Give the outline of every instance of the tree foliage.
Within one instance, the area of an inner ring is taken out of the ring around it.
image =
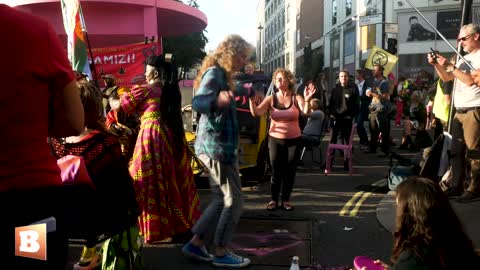
[[[196,65],[199,64],[206,55],[204,49],[206,44],[208,40],[204,34],[205,31],[181,36],[173,37],[163,37],[163,49],[165,53],[172,53],[176,60],[177,65],[181,68],[180,74],[187,72]],[[199,6],[195,0],[188,0],[188,5],[193,7],[198,8]]]

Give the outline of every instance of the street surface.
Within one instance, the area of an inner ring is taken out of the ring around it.
[[[250,175],[243,175],[242,179],[245,202],[245,208],[230,247],[236,252],[251,259],[252,263],[247,269],[262,270],[289,269],[292,256],[299,256],[301,269],[311,269],[340,270],[349,269],[355,256],[363,255],[389,262],[393,241],[392,233],[395,215],[394,194],[387,195],[388,190],[385,179],[389,168],[389,159],[372,154],[366,154],[358,146],[358,137],[355,135],[353,161],[354,173],[351,177],[343,168],[343,160],[338,154],[333,170],[328,176],[324,176],[323,171],[317,163],[312,162],[310,152],[305,152],[304,165],[298,168],[296,181],[292,195],[291,202],[295,208],[291,213],[282,210],[266,211],[265,206],[270,199],[269,182],[258,183]],[[165,243],[154,245],[146,245],[144,249],[143,260],[147,270],[165,269],[171,270],[214,269],[210,264],[194,262],[183,257],[180,250],[186,240],[175,243]],[[478,248],[480,241],[480,216],[475,213],[480,206],[480,202],[468,204],[459,204],[452,201],[454,207],[465,226],[467,232]],[[202,209],[209,203],[208,179],[200,178],[197,183]],[[72,269],[72,263],[80,257],[81,248],[72,245],[68,269]],[[192,96],[191,88],[182,88],[183,102],[182,107],[190,103]],[[399,146],[402,128],[392,127],[392,135]],[[408,158],[413,158],[420,154],[403,151],[397,151],[395,146],[391,149]],[[329,136],[325,136],[322,146],[324,152],[328,144]],[[319,159],[318,150],[314,151],[315,160]],[[190,119],[191,115],[186,115],[184,119]]]
[[[343,168],[343,160],[338,156],[333,170],[328,176],[324,175],[318,164],[312,162],[310,153],[306,152],[303,166],[299,167],[291,202],[296,208],[291,212],[280,210],[271,212],[265,210],[265,205],[269,200],[269,183],[249,183],[249,177],[244,177],[245,209],[231,247],[240,254],[248,256],[253,262],[249,269],[288,269],[292,255],[299,256],[302,269],[321,269],[321,265],[329,269],[342,269],[352,265],[352,261],[355,256],[362,255],[389,261],[392,244],[392,235],[377,221],[376,212],[377,206],[387,192],[386,183],[381,181],[388,173],[388,159],[371,154],[366,154],[358,148],[354,149],[354,173],[351,177]],[[149,245],[144,248],[144,262],[147,270],[162,269],[212,269],[209,264],[199,263],[185,259],[181,254],[182,243]],[[209,191],[205,184],[208,179],[200,179],[199,191],[202,207],[208,203]],[[75,260],[75,253],[79,255],[80,249],[72,246],[71,260]],[[393,135],[400,134],[400,129],[394,128]],[[326,149],[328,137],[327,135],[322,148]],[[318,152],[314,153],[318,160]]]

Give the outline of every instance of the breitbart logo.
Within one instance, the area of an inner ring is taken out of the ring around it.
[[[15,255],[18,256],[41,260],[47,260],[46,249],[46,234],[47,236],[46,228],[46,224],[40,224],[18,227],[15,228]]]

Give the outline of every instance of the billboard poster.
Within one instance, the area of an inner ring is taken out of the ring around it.
[[[450,39],[456,39],[459,32],[459,30],[461,26],[461,12],[462,11],[458,10],[456,11],[452,11],[438,12],[437,15],[437,28],[439,31],[445,38]]]
[[[398,36],[399,43],[435,40],[437,38],[435,32],[427,23],[422,17],[415,13],[410,13],[404,14],[398,16],[399,31]],[[428,20],[431,23],[435,26],[437,22],[436,21],[436,12],[424,12],[423,14]]]

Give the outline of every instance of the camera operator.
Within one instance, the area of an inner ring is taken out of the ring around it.
[[[456,65],[452,64],[448,59],[439,54],[427,54],[428,61],[435,69],[442,81],[450,81],[457,78],[454,100],[456,112],[453,118],[451,128],[452,138],[451,155],[452,173],[453,177],[449,184],[443,182],[443,190],[448,193],[454,195],[461,192],[462,190],[466,167],[465,160],[470,160],[472,179],[467,190],[457,200],[460,202],[469,202],[480,199],[480,142],[478,138],[480,134],[480,86],[475,84],[474,78],[471,74],[472,70],[462,60]],[[462,27],[457,40],[468,54],[463,58],[476,68],[480,67],[480,27],[475,24],[469,24]]]

